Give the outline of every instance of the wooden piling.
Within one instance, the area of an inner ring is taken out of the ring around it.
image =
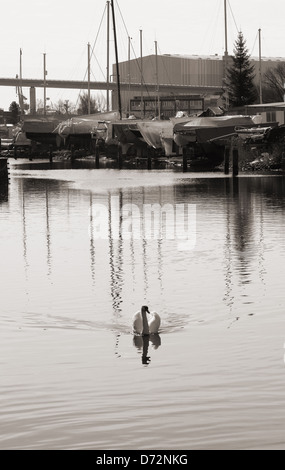
[[[118,145],[118,168],[121,169],[122,169],[123,165],[122,149],[121,145]]]
[[[49,145],[49,160],[52,165],[53,162],[53,152],[52,145]]]
[[[187,147],[183,147],[183,173],[186,173],[188,170],[188,151]]]
[[[8,163],[8,159],[4,158],[0,158],[0,186],[3,187],[7,185],[8,185],[9,179]]]
[[[71,146],[71,163],[73,164],[75,160],[75,148],[73,143]]]
[[[96,169],[99,169],[100,167],[100,148],[98,143],[96,143],[95,152],[95,163]]]
[[[285,152],[283,152],[282,155],[281,168],[284,173],[285,171]]]
[[[234,148],[233,151],[233,177],[237,177],[239,174],[239,152],[237,148]]]
[[[230,165],[230,148],[227,146],[225,146],[224,153],[224,171],[225,175],[229,175]]]
[[[148,148],[147,151],[147,168],[148,170],[152,170],[152,148]]]

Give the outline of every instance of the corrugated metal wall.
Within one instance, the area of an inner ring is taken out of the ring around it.
[[[206,59],[202,58],[189,58],[177,56],[169,56],[166,55],[158,57],[158,71],[159,83],[163,84],[180,85],[185,85],[220,86],[223,76],[223,61],[219,58],[215,57]],[[132,83],[140,83],[141,79],[141,60],[137,59],[129,62],[124,62],[120,64],[120,73],[122,82],[129,82],[129,69]],[[152,55],[143,58],[143,75],[145,83],[156,83],[157,79],[156,72],[156,57]]]
[[[221,86],[224,76],[224,65],[223,58],[219,56],[200,57],[192,56],[187,57],[183,56],[166,55],[158,56],[158,69],[159,83],[164,84],[178,85]],[[136,83],[140,83],[141,79],[141,74],[140,67],[141,61],[139,57],[138,59],[129,61],[120,63],[120,70],[121,80],[125,82],[129,82],[129,67],[131,71],[131,82]],[[143,57],[143,74],[145,83],[156,83],[157,79],[156,72],[156,57],[153,55]],[[262,68],[263,72],[270,68],[274,68],[277,64],[285,62],[284,58],[263,58],[262,63]],[[256,68],[258,82],[259,63],[257,58],[252,58],[252,61]],[[115,76],[115,65],[113,72]]]

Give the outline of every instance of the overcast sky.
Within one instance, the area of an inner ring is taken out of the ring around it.
[[[0,49],[0,77],[15,77],[19,72],[19,50],[23,49],[23,78],[41,78],[43,74],[43,52],[47,54],[48,79],[83,79],[86,73],[87,61],[87,42],[93,45],[97,39],[92,60],[92,79],[102,80],[102,73],[106,71],[106,22],[103,16],[107,0],[14,0],[1,5]],[[225,47],[224,30],[224,0],[116,0],[120,60],[127,60],[128,34],[132,37],[133,54],[140,55],[139,29],[143,29],[143,55],[154,53],[154,41],[158,40],[159,53],[210,55],[217,54],[222,55]],[[262,28],[262,55],[269,57],[285,57],[285,0],[228,0],[228,30],[229,52],[231,52],[239,29],[243,31],[250,54],[258,56],[257,29]],[[48,95],[53,102],[68,99],[76,103],[77,92],[66,90],[49,90]],[[12,101],[17,99],[14,88],[0,87],[0,108],[7,109]],[[42,99],[42,91],[37,89],[37,98]],[[29,92],[26,88],[23,93],[29,98]]]

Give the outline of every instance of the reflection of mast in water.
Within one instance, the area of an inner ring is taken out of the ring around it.
[[[132,279],[133,293],[135,290],[136,283],[135,266],[135,251],[134,234],[134,230],[131,231],[130,242],[131,260]],[[133,195],[131,192],[131,204],[133,204]],[[132,213],[132,228],[134,224],[133,221],[133,211]]]
[[[91,266],[91,272],[93,287],[95,284],[95,252],[94,234],[93,217],[93,196],[91,191],[90,194],[90,246]]]
[[[263,198],[261,198],[260,205],[260,225],[259,246],[259,257],[258,261],[259,269],[259,276],[261,281],[264,286],[265,284],[265,278],[264,277],[266,273],[266,271],[264,263],[265,262],[264,257],[265,248],[264,235],[264,225],[263,204]]]
[[[46,184],[46,229],[47,249],[47,257],[48,273],[48,277],[52,276],[51,275],[51,237],[50,230],[49,211],[49,205],[48,192],[48,188]]]
[[[162,244],[163,239],[162,228],[162,222],[160,225],[160,230],[157,247],[158,259],[158,279],[160,284],[160,288],[161,296],[163,293],[163,261],[162,250],[163,242]],[[161,187],[159,187],[159,200],[160,208],[162,205],[162,198]]]
[[[144,296],[147,301],[148,289],[148,285],[147,266],[147,245],[145,227],[145,218],[143,214],[142,233],[142,242],[143,260],[143,264],[144,284]],[[143,188],[143,209],[145,206],[145,188]]]
[[[123,251],[122,228],[122,194],[120,191],[119,197],[111,197],[110,192],[108,200],[109,226],[108,230],[109,234],[109,258],[111,281],[111,294],[113,301],[113,307],[116,315],[121,315],[122,293],[122,279],[123,271],[122,267],[123,261],[122,262]],[[115,255],[115,240],[118,240],[117,253],[117,262]]]
[[[224,300],[231,311],[234,303],[233,288],[232,275],[233,277],[232,266],[232,256],[231,249],[232,251],[231,229],[230,230],[231,222],[231,208],[232,208],[230,200],[230,195],[229,180],[227,177],[225,180],[225,192],[227,200],[227,225],[226,229],[225,252],[225,285],[226,289],[225,293]]]
[[[22,197],[22,216],[23,236],[23,250],[24,264],[24,268],[26,281],[28,281],[28,270],[27,251],[27,237],[26,220],[25,201],[25,194],[23,184],[21,185]]]

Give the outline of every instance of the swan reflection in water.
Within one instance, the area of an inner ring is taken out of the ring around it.
[[[142,363],[147,366],[151,360],[148,355],[149,343],[151,342],[155,350],[161,345],[161,340],[159,334],[158,334],[161,323],[161,319],[159,315],[155,312],[150,312],[148,306],[142,306],[141,310],[134,315],[133,320],[134,344],[138,349],[143,351],[142,358]],[[150,318],[147,317],[148,314]]]
[[[144,365],[148,365],[151,361],[151,357],[147,354],[149,354],[149,344],[151,343],[153,347],[153,349],[157,350],[161,345],[161,339],[159,334],[151,334],[143,336],[139,335],[135,335],[133,339],[134,346],[140,351],[142,351],[142,364]]]

